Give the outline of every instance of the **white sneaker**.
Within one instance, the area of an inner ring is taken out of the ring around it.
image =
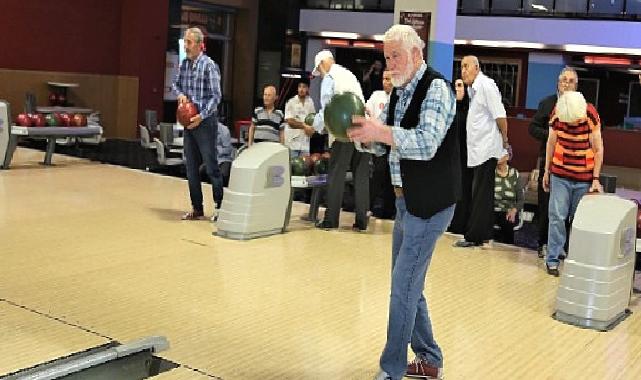
[[[374,378],[373,380],[392,380],[392,379],[386,372],[381,369]]]

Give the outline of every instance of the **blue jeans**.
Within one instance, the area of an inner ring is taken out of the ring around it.
[[[569,218],[571,220],[574,215],[580,200],[590,187],[590,183],[584,182],[579,182],[567,179],[551,174],[550,177],[550,191],[548,215],[549,217],[548,240],[548,254],[546,260],[549,267],[557,267],[559,263],[559,256],[563,250],[567,234],[565,221]]]
[[[426,301],[423,293],[426,275],[436,242],[446,229],[453,217],[455,206],[453,205],[441,211],[428,219],[419,218],[407,212],[404,198],[398,197],[396,201],[396,216],[393,234],[392,259],[392,274],[387,341],[380,359],[380,367],[394,379],[401,379],[406,372],[407,364],[407,345],[409,341],[413,351],[433,366],[442,367],[443,360],[441,350],[434,339]]]
[[[186,169],[190,195],[193,210],[198,211],[203,211],[203,198],[199,168],[201,163],[204,163],[213,188],[213,196],[214,202],[218,205],[222,202],[223,194],[223,179],[217,161],[216,143],[217,139],[217,125],[216,118],[213,116],[203,120],[197,128],[189,130],[185,128],[184,135],[184,150]]]

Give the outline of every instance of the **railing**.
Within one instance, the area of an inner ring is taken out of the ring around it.
[[[394,8],[394,0],[306,0],[302,6],[303,8],[320,9],[344,10],[353,11],[378,11],[393,12]]]
[[[635,0],[458,0],[458,15],[479,15],[541,17],[604,19],[641,20],[641,1]],[[393,12],[395,0],[307,0],[302,3],[302,8],[356,11],[372,11]]]
[[[573,18],[608,19],[641,20],[641,2],[634,0],[458,0],[458,15],[501,15],[539,17],[554,17]]]

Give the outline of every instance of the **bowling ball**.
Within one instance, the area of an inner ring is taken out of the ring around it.
[[[305,176],[306,174],[306,168],[305,159],[301,157],[297,157],[290,160],[291,167],[291,175],[294,176]]]
[[[21,113],[19,114],[18,114],[15,121],[17,125],[25,127],[30,127],[32,124],[31,116],[25,113]]]
[[[196,104],[189,102],[179,104],[176,115],[178,122],[186,128],[191,123],[190,119],[198,114],[198,110]]]
[[[78,127],[82,127],[87,125],[87,119],[85,115],[77,113],[73,115],[70,122],[70,126]]]
[[[32,126],[37,127],[44,127],[46,126],[46,122],[45,118],[42,114],[36,113],[38,114],[32,114],[30,115]]]
[[[48,98],[50,107],[51,106],[57,106],[58,104],[58,98],[56,93],[55,92],[51,92]]]
[[[313,170],[314,165],[314,161],[312,159],[310,155],[304,155],[302,157],[305,163],[306,171],[306,175],[310,175],[310,174]]]
[[[67,127],[71,125],[71,120],[72,116],[70,114],[66,113],[61,113],[60,116],[60,126],[65,126]]]
[[[363,103],[359,97],[353,93],[349,92],[334,95],[326,106],[324,112],[324,120],[327,127],[332,134],[338,141],[349,142],[347,135],[347,131],[352,125],[352,117],[356,115],[359,116],[365,116],[365,108]]]
[[[57,95],[57,104],[60,106],[65,106],[66,104],[66,96],[62,93],[61,93]]]
[[[60,117],[60,114],[56,113],[50,113],[45,116],[45,119],[47,126],[58,126],[62,124],[62,121]]]
[[[315,174],[319,175],[328,173],[329,165],[329,160],[327,159],[322,158],[318,160],[317,160],[315,164],[314,170]]]
[[[309,113],[305,118],[304,123],[310,126],[312,126],[314,121],[315,115],[315,113]]]

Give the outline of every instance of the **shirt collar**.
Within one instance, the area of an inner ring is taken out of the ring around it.
[[[480,70],[477,76],[471,86],[474,90],[477,90],[480,85],[480,82],[486,77],[483,73]]]
[[[201,51],[198,56],[192,61],[192,65],[196,66],[199,61],[200,61],[204,54]]]

